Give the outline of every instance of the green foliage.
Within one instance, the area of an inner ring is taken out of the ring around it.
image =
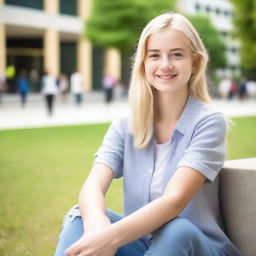
[[[159,0],[161,1],[147,0],[93,0],[93,7],[91,17],[86,24],[86,36],[93,41],[94,44],[103,47],[115,47],[119,49],[123,52],[128,52],[133,49],[136,41],[137,40],[142,29],[151,18],[159,14],[164,10],[171,9],[174,5],[174,1]]]
[[[196,29],[201,37],[208,51],[210,60],[209,63],[209,70],[213,70],[217,68],[223,68],[227,65],[227,61],[225,53],[225,43],[221,40],[219,32],[215,29],[211,22],[209,18],[205,16],[198,15],[196,16],[187,16],[188,20],[189,19]]]
[[[0,206],[0,256],[7,256],[13,255],[18,256],[38,256],[53,255],[56,245],[63,217],[65,213],[72,205],[76,204],[78,195],[92,165],[94,154],[100,145],[109,124],[58,127],[35,129],[0,131],[0,146],[1,150],[0,159]],[[229,150],[229,159],[255,157],[256,153],[256,146],[253,139],[255,135],[256,117],[234,118],[234,125],[230,129],[228,138]],[[107,206],[117,212],[122,212],[122,180],[119,179],[112,184],[107,196]]]
[[[255,45],[256,37],[256,1],[252,0],[230,0],[234,4],[235,10],[234,19],[234,23],[237,35],[241,41],[241,56],[242,66],[247,72],[247,70],[254,74],[252,78],[256,79],[256,43]]]
[[[114,1],[104,0],[93,0],[93,8],[91,17],[86,24],[86,36],[93,41],[96,45],[104,47],[108,47],[110,46],[119,48],[124,48],[128,47],[133,39],[133,35],[131,38],[132,30],[134,26],[133,22],[136,10],[133,8],[131,0],[118,0]]]
[[[141,10],[141,11],[140,15],[142,20],[141,22],[141,26],[143,27],[152,19],[158,15],[159,15],[162,13],[170,11],[174,11],[176,3],[176,0],[169,1],[167,0],[157,0],[159,1],[151,0],[133,0],[135,5]]]

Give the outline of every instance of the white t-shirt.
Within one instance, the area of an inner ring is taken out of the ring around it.
[[[42,93],[46,95],[51,94],[49,95],[54,95],[58,93],[58,89],[56,81],[56,78],[54,76],[50,75],[44,75],[42,79],[43,80],[43,84]]]
[[[84,89],[83,88],[83,77],[81,73],[77,72],[72,74],[70,79],[71,87],[71,92],[74,94],[79,94],[83,93]]]
[[[151,184],[150,189],[150,201],[154,200],[162,195],[164,191],[163,190],[161,184],[163,184],[164,173],[166,172],[166,166],[168,162],[168,159],[170,155],[170,145],[172,140],[172,136],[168,141],[162,144],[156,144],[156,148],[155,157],[156,161],[155,162],[155,170],[153,175]]]

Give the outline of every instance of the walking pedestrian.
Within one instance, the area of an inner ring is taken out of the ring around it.
[[[117,81],[109,74],[105,74],[103,77],[103,88],[105,96],[105,101],[106,103],[110,103],[113,99],[113,94],[114,88],[117,83]]]
[[[0,73],[0,106],[2,103],[2,95],[4,91],[5,93],[6,87],[6,78],[4,74],[5,73]]]
[[[84,90],[83,85],[83,77],[81,73],[77,71],[78,72],[74,72],[71,76],[70,81],[71,88],[71,92],[74,96],[76,105],[78,106],[81,105],[81,104],[83,100],[83,94]]]
[[[53,115],[53,111],[54,105],[55,97],[58,92],[57,82],[55,77],[47,72],[43,75],[42,80],[42,90],[41,90],[45,98],[48,115],[51,116]]]
[[[24,107],[25,107],[27,101],[27,97],[29,90],[29,86],[30,88],[28,78],[26,76],[26,71],[24,70],[23,69],[20,73],[19,78],[18,76],[17,83],[18,91],[20,95],[21,99],[21,106]]]
[[[66,74],[63,74],[63,73],[59,75],[58,82],[57,81],[60,94],[61,99],[63,103],[66,103],[68,94],[69,88],[68,80]]]

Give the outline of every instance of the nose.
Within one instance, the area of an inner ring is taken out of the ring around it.
[[[173,68],[173,65],[171,61],[168,57],[163,57],[161,62],[160,67],[162,70],[171,69]]]

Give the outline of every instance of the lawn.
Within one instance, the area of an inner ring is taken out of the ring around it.
[[[100,145],[109,124],[74,126],[0,131],[0,191],[1,195],[0,204],[0,256],[24,256],[31,255],[44,256],[53,255],[63,215],[69,208],[77,202],[77,197],[81,187],[92,165],[94,153]],[[256,145],[253,139],[255,137],[256,117],[234,118],[234,123],[229,132],[228,140],[229,148],[229,159],[256,157]],[[107,206],[118,212],[122,212],[121,179],[114,182],[107,196]]]

